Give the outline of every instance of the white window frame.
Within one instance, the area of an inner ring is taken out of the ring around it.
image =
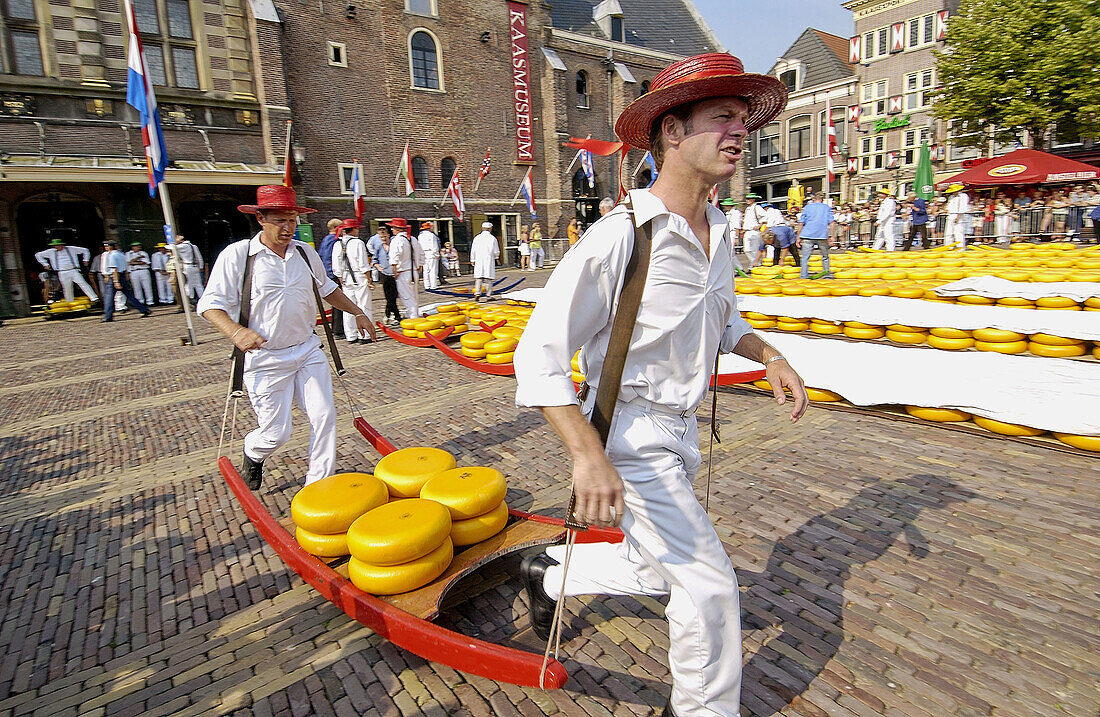
[[[350,178],[345,179],[345,170],[351,169],[354,173],[354,168],[358,166],[361,183],[365,180],[363,167],[362,163],[337,163],[341,195],[354,195],[350,183]]]
[[[784,162],[782,139],[783,123],[774,121],[762,127],[757,133],[756,142],[756,162],[758,167],[768,166]],[[778,158],[774,161],[765,161],[764,154],[760,149],[762,141],[765,139],[765,135],[760,132],[771,127],[776,127],[776,133],[774,139],[777,149]]]
[[[830,107],[834,115],[833,123],[837,131],[837,144],[838,150],[847,143],[846,139],[848,127],[847,112],[847,106],[834,106]],[[827,155],[827,144],[828,122],[825,110],[821,110],[816,113],[818,138],[815,146],[815,157],[823,157]]]
[[[928,141],[931,147],[931,142],[933,134],[933,126],[925,126],[923,127],[913,127],[906,129],[902,135],[901,162],[901,166],[906,167],[913,167],[918,163],[920,148],[923,141]],[[906,156],[911,154],[911,157]]]
[[[860,91],[861,119],[887,116],[889,108],[889,79],[880,79],[872,82],[861,84]]]
[[[328,62],[329,66],[348,68],[348,61],[346,44],[332,41],[327,41],[327,54]],[[334,61],[334,50],[338,50],[343,61]]]
[[[868,172],[885,170],[886,164],[886,137],[880,133],[876,135],[866,136],[860,138],[858,155],[860,159],[859,172]]]
[[[406,50],[407,54],[410,89],[415,91],[439,94],[446,93],[444,66],[442,54],[442,46],[438,36],[427,27],[416,27],[409,31],[406,38]],[[419,32],[423,32],[429,35],[435,44],[439,88],[431,88],[416,86],[414,79],[413,56],[413,49],[411,45],[413,37]]]
[[[438,5],[437,0],[429,0],[431,6],[431,10],[430,14],[422,13],[411,9],[409,0],[405,0],[404,7],[406,13],[422,17],[438,17]]]
[[[953,140],[956,135],[952,128],[953,122],[949,121],[947,129],[948,141],[947,157],[949,162],[955,162],[967,159],[974,159],[983,156],[984,152],[980,148],[968,147],[957,147]]]
[[[786,122],[786,139],[787,157],[788,161],[797,161],[815,157],[814,146],[814,135],[813,114],[806,113],[789,118]],[[805,146],[806,153],[798,157],[794,157],[791,142],[791,126],[794,120],[807,120],[807,125],[805,129],[808,130],[808,146]]]
[[[930,106],[932,102],[928,99],[928,94],[934,91],[936,86],[935,69],[930,68],[906,74],[903,80],[903,90],[904,94],[903,107],[905,112],[916,111]],[[910,105],[910,100],[913,96],[917,98],[917,104]],[[912,79],[915,83],[915,89],[910,89]]]
[[[930,46],[935,44],[935,13],[910,18],[906,23],[906,50],[917,49]],[[918,37],[915,44],[911,42],[912,36],[912,29],[916,24]],[[930,27],[930,31],[927,37],[925,31],[926,27]]]
[[[862,33],[862,46],[861,50],[862,54],[863,62],[867,63],[888,57],[890,54],[890,26],[888,25]],[[883,33],[887,33],[885,43],[879,43]],[[880,53],[878,50],[884,44],[884,51]],[[872,42],[867,42],[868,38],[871,38]]]

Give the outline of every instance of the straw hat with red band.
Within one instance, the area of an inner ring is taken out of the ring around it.
[[[618,135],[623,141],[639,149],[650,150],[650,135],[653,123],[664,113],[678,106],[700,100],[724,97],[739,97],[748,103],[748,114],[744,122],[749,133],[768,123],[778,115],[786,105],[788,94],[786,86],[775,77],[745,72],[741,60],[727,53],[707,53],[686,58],[669,66],[654,79],[648,92],[629,104],[620,115],[615,128]]]
[[[257,188],[257,203],[253,205],[239,205],[238,210],[247,214],[255,214],[259,212],[284,210],[297,212],[302,214],[315,212],[315,209],[297,206],[296,194],[293,188],[280,185],[265,185]]]
[[[349,218],[343,220],[340,226],[341,229],[358,229],[363,227],[362,223],[356,218]]]
[[[433,229],[433,223],[429,221],[423,221],[425,222],[421,222],[420,227],[422,229],[429,230]]]
[[[409,231],[411,227],[404,218],[395,218],[388,222],[387,221],[387,225],[393,228],[403,231]]]

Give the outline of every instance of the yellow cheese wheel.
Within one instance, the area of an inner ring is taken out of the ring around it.
[[[947,327],[935,327],[928,330],[932,336],[948,339],[962,339],[971,338],[972,335],[970,331],[963,330]]]
[[[1042,297],[1036,300],[1036,306],[1042,308],[1070,308],[1077,307],[1077,302],[1071,298],[1067,297],[1059,297]]]
[[[1076,346],[1083,343],[1082,340],[1041,333],[1031,335],[1029,339],[1031,342],[1044,344],[1050,346]]]
[[[846,325],[843,330],[843,333],[850,338],[865,340],[884,338],[885,334],[885,330],[877,327],[873,328],[855,328]]]
[[[445,304],[437,306],[437,311],[442,314],[458,312],[460,311],[460,306],[456,304]]]
[[[422,338],[422,333],[418,331],[410,329],[403,329],[402,332],[404,336],[412,338]]]
[[[1046,432],[1043,430],[1015,424],[1007,423],[975,415],[972,419],[975,424],[985,429],[998,434],[1012,436],[1035,436]]]
[[[929,330],[925,327],[918,327],[899,324],[893,324],[886,327],[887,331],[891,331],[909,333],[923,333]]]
[[[1058,440],[1070,446],[1089,451],[1100,451],[1100,437],[1094,436],[1087,436],[1053,432],[1052,435]]]
[[[823,335],[834,335],[843,333],[843,326],[828,322],[824,322],[812,321],[810,327],[811,332]]]
[[[963,295],[956,297],[958,303],[973,305],[992,305],[996,303],[996,300],[992,298],[975,295]]]
[[[489,341],[483,347],[488,354],[502,354],[512,352],[519,343],[515,338],[503,338]]]
[[[754,329],[766,329],[775,328],[778,323],[774,320],[767,320],[745,319]]]
[[[842,397],[836,393],[825,389],[806,387],[806,390],[808,397],[811,401],[822,402],[832,402],[841,401]]]
[[[758,388],[760,388],[770,392],[772,389],[770,382],[765,379],[760,379],[752,382],[752,384]],[[790,393],[790,389],[785,387],[783,392]]]
[[[1086,307],[1096,308],[1100,308],[1100,296],[1094,296],[1086,299],[1084,303]]]
[[[503,530],[508,520],[508,506],[502,499],[497,505],[481,515],[466,519],[452,521],[450,537],[455,546],[467,546],[483,541]]]
[[[776,285],[765,285],[760,287],[757,293],[761,295],[777,295],[782,293],[781,287]]]
[[[802,331],[810,330],[810,323],[803,321],[796,322],[778,321],[777,324],[777,328],[782,331],[789,331],[793,332]]]
[[[1069,346],[1055,346],[1033,342],[1028,342],[1028,351],[1034,355],[1046,357],[1057,357],[1061,358],[1082,356],[1086,354],[1087,350],[1084,342]]]
[[[437,337],[442,337],[445,335],[453,335],[456,327],[442,327],[417,333],[423,334],[425,338],[429,335]]]
[[[830,289],[826,286],[810,286],[805,288],[804,295],[808,297],[822,297],[830,295]]]
[[[1030,300],[1020,297],[1005,297],[997,300],[997,304],[1002,306],[1026,308],[1034,306],[1034,302]]]
[[[300,527],[296,527],[296,539],[299,544],[306,552],[318,557],[327,558],[341,557],[349,554],[347,534],[343,533],[332,535],[317,534],[306,530]]]
[[[513,362],[514,354],[512,351],[507,353],[487,353],[485,357],[486,362],[492,364],[507,364]]]
[[[493,340],[491,333],[483,331],[473,331],[462,336],[460,343],[463,348],[483,349],[486,343]]]
[[[859,296],[864,296],[868,297],[875,296],[886,296],[890,295],[891,290],[889,286],[879,285],[863,287],[857,292]]]
[[[422,332],[435,329],[442,328],[444,325],[442,321],[434,318],[425,318],[417,320],[413,327],[414,330]]]
[[[959,422],[969,420],[972,415],[955,409],[909,406],[905,406],[905,409],[909,414],[922,419],[937,422]]]
[[[461,353],[469,358],[482,359],[486,357],[486,353],[484,349],[476,349],[463,346],[460,350]]]
[[[1006,330],[991,328],[976,329],[972,332],[973,338],[979,341],[995,343],[1002,342],[1016,342],[1026,340],[1026,335],[1024,334]]]
[[[859,290],[858,286],[847,285],[849,286],[841,285],[832,285],[829,287],[830,291],[830,296],[854,296],[858,294]]]
[[[389,496],[386,485],[372,474],[350,472],[333,475],[311,483],[298,490],[291,502],[291,517],[296,525],[312,533],[327,535],[345,533],[356,519],[365,513],[387,502]]]
[[[933,335],[929,335],[927,342],[932,347],[943,350],[961,350],[973,347],[975,342],[972,338],[946,338]]]
[[[975,348],[980,351],[998,352],[1004,354],[1020,354],[1028,351],[1028,341],[1020,340],[1022,341],[997,342],[975,341]]]
[[[414,498],[394,501],[373,510],[357,519],[348,531],[347,540],[351,555],[365,563],[377,566],[399,565],[422,557],[437,549],[448,537],[451,524],[450,514],[444,506],[431,500]]]
[[[571,372],[571,379],[574,383],[578,385],[586,381],[585,374],[577,372],[573,371],[575,372]]]
[[[421,558],[400,565],[384,566],[371,565],[352,557],[348,563],[349,577],[354,585],[365,592],[377,595],[392,595],[412,591],[429,584],[445,572],[452,560],[454,546],[448,536],[436,549]]]
[[[876,325],[866,324],[861,322],[855,321],[848,321],[843,323],[845,326],[850,328],[871,329],[880,329],[883,327]]]
[[[1100,359],[1100,342],[1094,342],[1091,352],[1094,358]]]
[[[777,318],[773,315],[764,314],[759,312],[747,311],[748,312],[743,312],[743,316],[748,320],[759,320],[763,321],[770,320],[774,320]]]
[[[517,339],[523,334],[522,329],[514,326],[509,323],[508,325],[495,329],[492,333],[493,339],[502,339],[513,338]]]
[[[901,298],[918,299],[923,297],[925,290],[919,286],[902,286],[891,289],[891,295],[895,297]]]
[[[492,510],[504,499],[507,489],[505,478],[501,472],[490,467],[473,466],[455,468],[437,475],[428,481],[421,490],[420,498],[436,501],[448,509],[453,520],[463,520],[482,515]]]
[[[400,325],[402,329],[411,330],[415,329],[416,325],[420,320],[419,318],[410,318],[401,320]]]
[[[449,313],[438,316],[437,320],[439,321],[446,327],[462,325],[467,323],[467,317],[460,313]]]
[[[928,338],[928,334],[922,331],[918,332],[908,332],[887,330],[885,334],[885,339],[898,343],[914,345],[925,343]]]
[[[437,474],[455,467],[456,463],[454,457],[446,451],[430,447],[407,447],[393,452],[382,458],[375,466],[375,476],[386,484],[391,495],[400,498],[413,498],[418,496],[421,489],[426,482]]]

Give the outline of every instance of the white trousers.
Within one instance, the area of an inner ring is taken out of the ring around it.
[[[945,246],[957,244],[959,248],[965,250],[967,245],[967,233],[963,222],[956,220],[949,216],[945,229]]]
[[[116,291],[114,295],[115,312],[122,312],[127,310],[126,298],[123,292],[119,291]]]
[[[261,349],[247,354],[243,378],[252,405],[257,417],[258,427],[247,435],[244,442],[246,455],[254,460],[264,460],[289,440],[292,434],[292,403],[296,402],[306,413],[311,429],[309,449],[309,469],[305,479],[306,485],[334,474],[337,432],[331,373],[319,339],[314,336],[301,344],[278,350]]]
[[[881,249],[885,246],[886,250],[892,252],[896,250],[896,240],[895,221],[891,218],[889,221],[879,224],[874,242],[872,248],[875,249]]]
[[[373,319],[370,288],[364,279],[362,283],[356,284],[349,282],[342,282],[342,288],[346,295],[363,310],[373,324]],[[349,342],[356,338],[368,338],[367,334],[359,330],[354,316],[345,311],[343,317],[344,335]]]
[[[396,285],[399,297],[405,309],[406,318],[416,318],[420,317],[416,282],[409,270],[399,273],[396,277]]]
[[[58,270],[57,276],[62,285],[63,294],[66,301],[72,301],[75,297],[74,284],[78,285],[86,296],[94,301],[98,298],[96,293],[84,278],[78,269]]]
[[[669,596],[666,615],[669,625],[669,662],[673,680],[671,706],[678,717],[737,717],[740,708],[741,640],[738,586],[734,570],[707,514],[696,498],[691,484],[701,464],[696,417],[653,412],[619,402],[608,441],[608,455],[623,479],[626,510],[621,521],[626,538],[622,544],[581,544],[574,547],[564,592],[567,596],[592,594]],[[562,594],[562,567],[547,569],[543,588],[555,600]],[[547,551],[560,563],[565,555],[563,545]],[[588,412],[595,397],[587,401]]]
[[[185,266],[183,272],[185,283],[185,290],[183,294],[188,297],[193,297],[196,301],[202,297],[203,291],[203,285],[202,270],[196,266]]]
[[[424,275],[423,280],[425,289],[439,289],[439,284],[438,280],[439,276],[440,259],[438,254],[427,253],[425,257]]]
[[[140,301],[148,306],[155,305],[155,298],[153,294],[151,273],[149,269],[135,269],[130,271],[130,278],[134,294]]]
[[[174,294],[171,288],[171,283],[167,274],[158,272],[156,275],[156,280],[157,292],[161,303],[173,303],[175,300]]]
[[[750,267],[757,265],[762,251],[764,247],[763,238],[761,232],[757,230],[749,230],[745,232],[743,239],[743,248],[750,263]]]

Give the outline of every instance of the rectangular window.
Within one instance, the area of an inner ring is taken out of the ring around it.
[[[934,40],[934,15],[928,15],[923,18],[923,44],[931,44]]]
[[[934,23],[934,14],[930,14],[913,18],[908,21],[908,47],[910,49],[932,44],[934,39],[933,35]]]
[[[435,11],[433,0],[407,0],[407,11],[411,13],[422,15],[435,16]]]
[[[168,0],[167,5],[169,34],[174,38],[193,39],[193,32],[191,22],[190,8],[188,0]]]
[[[36,19],[33,0],[6,0],[5,5],[5,16],[10,19],[20,20],[35,21]]]
[[[861,90],[862,117],[870,118],[885,115],[887,111],[888,100],[887,96],[888,88],[888,81],[884,79],[876,82],[864,84]]]
[[[957,161],[981,157],[983,153],[981,149],[971,146],[963,147],[958,145],[954,140],[965,137],[973,137],[981,132],[966,132],[966,130],[956,126],[953,122],[948,125],[948,134],[951,139],[950,144],[949,161]]]
[[[135,17],[139,32],[144,37],[146,35],[160,35],[159,23],[155,0],[134,0],[133,5]]]
[[[779,142],[780,128],[779,123],[772,123],[759,130],[758,139],[758,165],[765,165],[779,162],[781,158]]]
[[[934,71],[930,69],[912,73],[905,76],[905,109],[910,110],[920,109],[931,104],[930,93],[934,86]]]
[[[346,48],[345,43],[337,43],[329,41],[327,44],[328,52],[328,64],[332,66],[343,67],[348,67]]]
[[[792,160],[805,158],[811,156],[811,133],[810,116],[806,115],[791,120],[789,124],[788,137],[788,158]]]
[[[338,163],[338,168],[340,175],[340,191],[342,195],[353,195],[352,184],[353,171],[356,165],[351,163]],[[361,181],[364,176],[362,164],[358,164]]]
[[[908,21],[908,45],[910,48],[918,46],[920,43],[920,33],[921,25],[920,18],[913,18]]]
[[[874,32],[869,32],[864,34],[863,38],[862,49],[863,57],[864,61],[868,61],[874,58]]]
[[[163,49],[160,45],[154,45],[146,44],[143,49],[146,65],[152,84],[156,86],[167,86]]]
[[[919,160],[920,149],[923,142],[927,141],[931,141],[932,127],[924,127],[905,131],[904,137],[903,152],[902,160],[904,165],[915,165]]]
[[[190,48],[178,47],[172,47],[172,57],[175,73],[176,86],[182,88],[199,89],[199,81],[195,50]]]
[[[842,107],[840,108],[833,108],[833,123],[836,135],[836,140],[838,148],[846,143],[846,109]],[[824,111],[820,115],[820,125],[819,129],[820,135],[819,148],[818,155],[825,155],[827,151],[828,130],[826,117]]]
[[[619,42],[624,42],[624,35],[623,18],[618,16],[612,16],[610,25],[611,31],[610,39]]]
[[[877,30],[877,37],[878,41],[876,51],[876,57],[881,57],[887,55],[889,52],[889,28],[885,27]]]
[[[44,71],[41,48],[37,32],[12,31],[9,36],[11,41],[15,75],[44,76]]]

